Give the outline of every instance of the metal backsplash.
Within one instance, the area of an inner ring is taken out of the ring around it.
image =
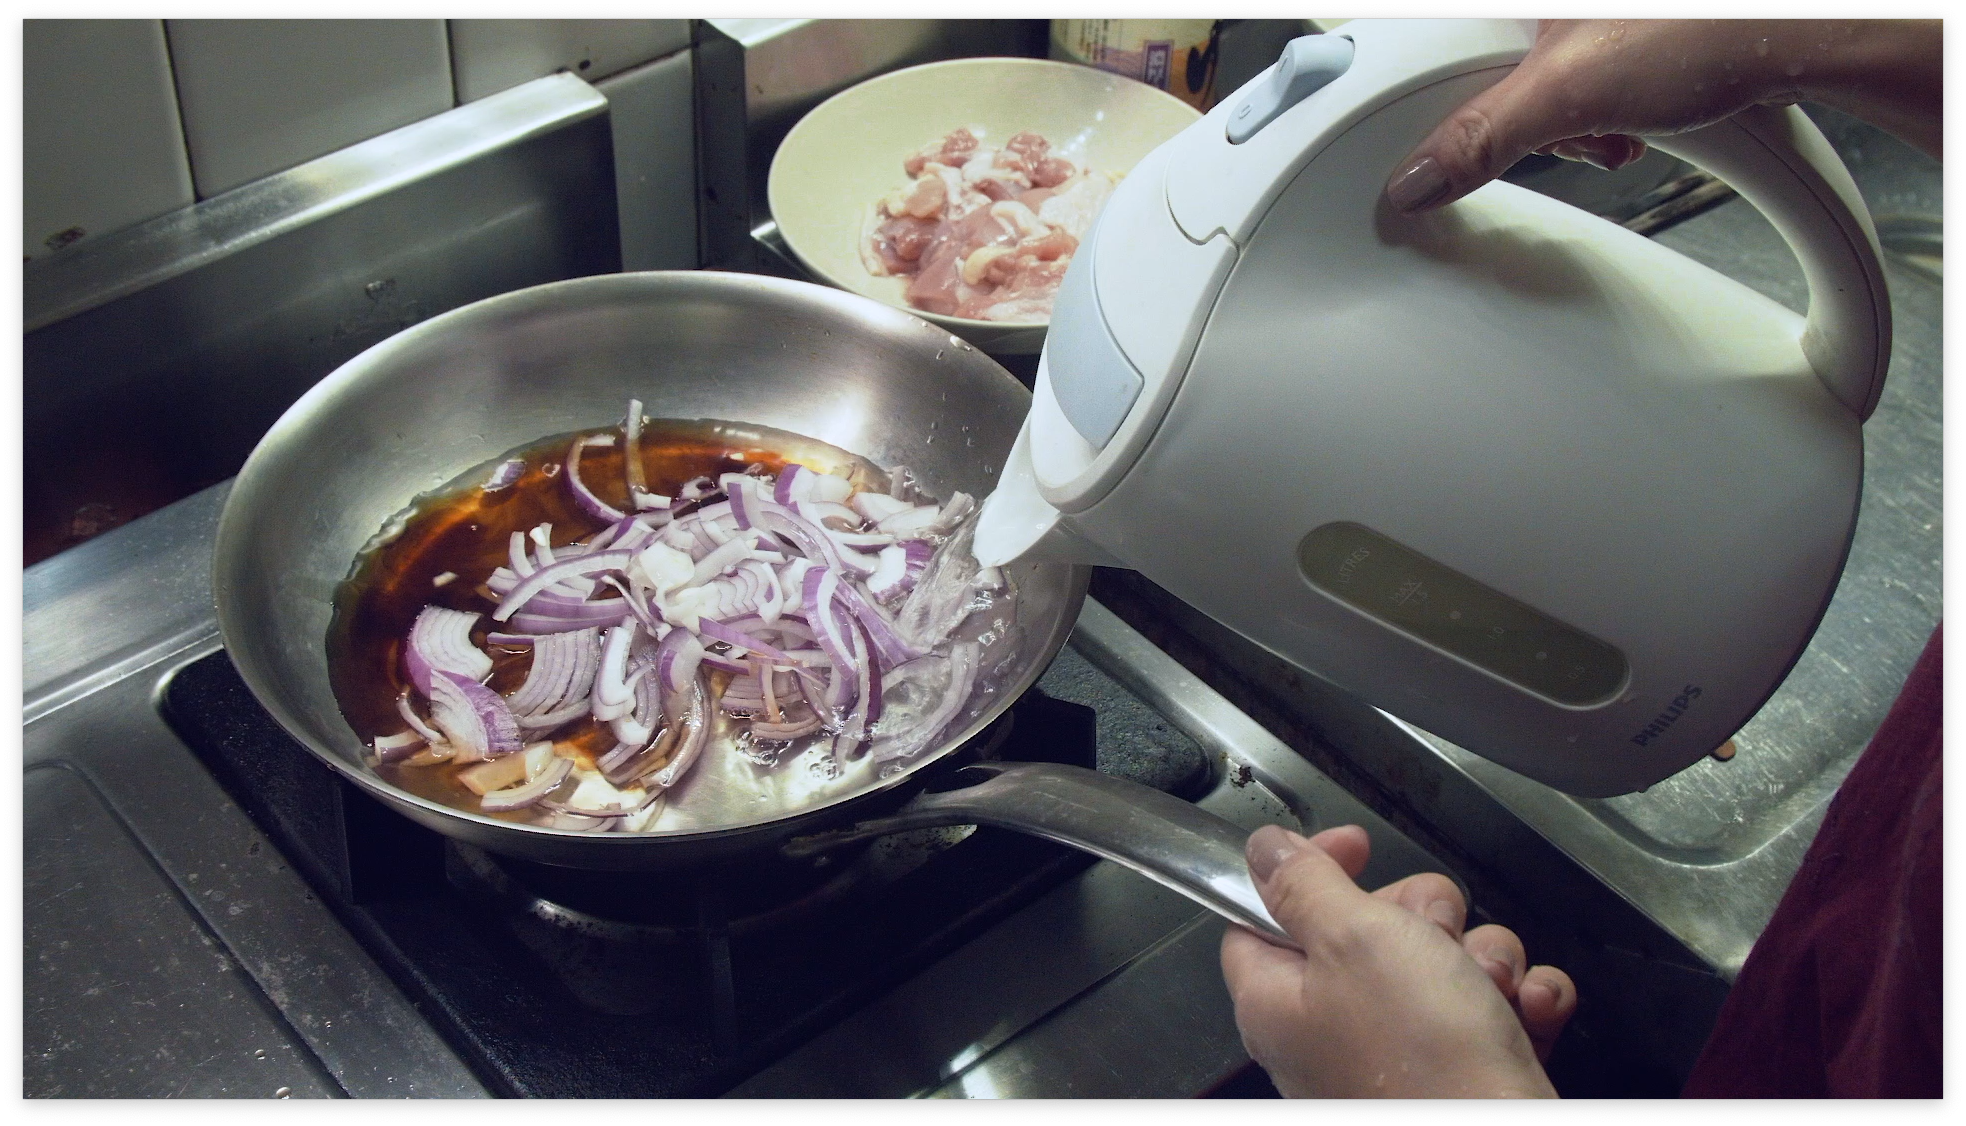
[[[621,268],[607,101],[579,78],[559,73],[426,119],[26,268],[24,366],[25,556],[29,563],[230,476],[285,408],[340,363],[404,327],[471,301],[530,285]]]

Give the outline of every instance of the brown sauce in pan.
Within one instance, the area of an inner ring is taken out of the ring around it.
[[[471,638],[493,658],[489,687],[505,695],[523,684],[531,663],[529,649],[488,646],[485,634],[499,628],[489,617],[498,600],[481,586],[494,570],[508,562],[509,536],[550,521],[553,547],[584,540],[608,526],[580,510],[562,478],[564,461],[576,432],[568,432],[490,459],[433,492],[417,498],[361,556],[336,592],[328,640],[331,685],[344,716],[364,743],[408,729],[396,706],[409,682],[402,658],[408,634],[417,614],[428,604],[483,614]],[[774,474],[793,463],[850,477],[858,487],[886,490],[887,475],[864,459],[808,438],[768,428],[712,421],[651,420],[645,424],[639,443],[647,489],[674,497],[689,479],[745,470],[753,466]],[[479,798],[456,780],[457,765],[409,766],[398,763],[377,768],[386,780],[421,797],[476,812]],[[618,426],[578,433],[616,435],[615,446],[584,449],[579,477],[598,498],[619,509],[628,510],[623,444]],[[607,726],[582,719],[555,732],[554,740],[598,756],[614,744]],[[525,468],[516,483],[491,493],[482,488],[502,461],[520,458]],[[441,586],[434,581],[447,571],[457,576]],[[503,816],[530,821],[533,810]]]

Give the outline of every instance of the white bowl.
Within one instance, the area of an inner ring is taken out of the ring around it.
[[[896,306],[944,327],[989,353],[1026,355],[1041,350],[1047,323],[982,321],[935,314],[908,306],[904,294],[908,278],[872,276],[862,262],[859,244],[865,222],[877,201],[908,181],[902,165],[907,156],[959,127],[971,128],[986,144],[997,145],[1019,131],[1032,130],[1048,139],[1058,154],[1093,170],[1123,173],[1199,117],[1197,110],[1169,94],[1140,82],[1086,66],[1026,58],[974,58],[933,63],[884,74],[841,92],[812,110],[786,135],[773,160],[768,179],[768,206],[787,245],[816,277],[832,285]]]

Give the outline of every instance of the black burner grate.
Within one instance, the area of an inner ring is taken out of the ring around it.
[[[231,793],[494,1091],[532,1097],[684,1097],[718,1095],[1085,867],[1090,860],[1073,850],[996,829],[928,831],[887,839],[806,877],[729,869],[650,890],[646,875],[573,873],[504,859],[449,841],[381,806],[302,749],[258,706],[223,652],[186,666],[166,689],[164,714]],[[1032,691],[963,755],[1095,765],[1094,711]],[[670,890],[673,906],[653,917],[634,917],[609,890],[618,881],[642,881],[631,901]],[[1207,780],[1168,772],[1163,761],[1145,781],[1170,789]],[[752,894],[752,883],[765,878],[788,882],[780,896]]]

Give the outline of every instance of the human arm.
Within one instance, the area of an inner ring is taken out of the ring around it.
[[[1246,1048],[1285,1095],[1329,1097],[1554,1097],[1554,1091],[1540,1065],[1576,1004],[1576,988],[1560,969],[1528,966],[1520,940],[1506,928],[1490,925],[1463,932],[1467,906],[1452,881],[1436,873],[1419,874],[1367,894],[1354,881],[1369,857],[1369,840],[1356,825],[1327,830],[1308,839],[1273,826],[1253,833],[1247,847],[1252,877],[1270,913],[1303,948],[1303,954],[1277,947],[1238,927],[1229,928],[1222,945],[1222,964]]]
[[[1418,212],[1444,205],[1495,178],[1522,157],[1538,150],[1615,169],[1644,154],[1643,136],[1676,134],[1713,123],[1755,104],[1822,103],[1875,124],[1938,158],[1941,154],[1942,34],[1939,21],[1883,20],[1542,20],[1535,44],[1513,72],[1451,114],[1398,166],[1386,189],[1389,201],[1401,211]]]

